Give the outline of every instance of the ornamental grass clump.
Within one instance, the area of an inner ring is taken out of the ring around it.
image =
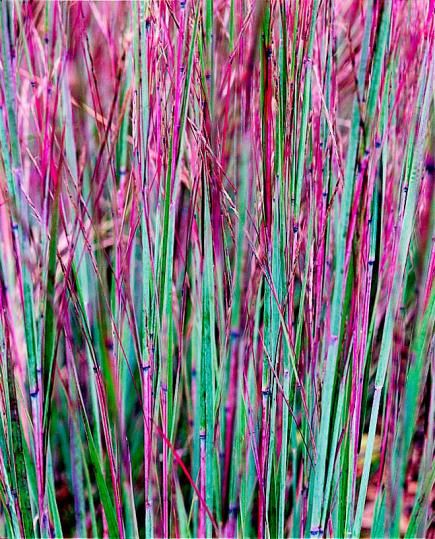
[[[0,537],[259,537],[434,537],[435,299],[435,4],[434,0],[146,0],[118,2],[2,0],[1,4],[0,45]]]

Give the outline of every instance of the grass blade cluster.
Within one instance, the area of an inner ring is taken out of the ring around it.
[[[119,2],[1,1],[0,22],[0,537],[43,537],[430,537],[434,535],[435,367],[435,1],[367,0],[143,0]]]

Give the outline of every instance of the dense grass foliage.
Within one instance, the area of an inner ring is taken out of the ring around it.
[[[0,533],[1,537],[361,537],[421,537],[434,534],[435,362],[435,115],[434,0],[143,0],[127,2],[1,1],[0,112]]]

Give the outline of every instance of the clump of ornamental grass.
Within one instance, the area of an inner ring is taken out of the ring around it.
[[[421,537],[434,534],[435,300],[435,202],[434,1],[378,0],[144,0],[128,2],[1,1],[0,115],[0,535],[7,537],[398,537]]]

